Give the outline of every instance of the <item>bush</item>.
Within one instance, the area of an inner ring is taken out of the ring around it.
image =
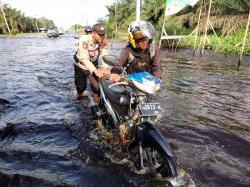
[[[14,35],[18,34],[19,32],[19,30],[14,28],[15,29],[11,29],[11,34]]]
[[[211,46],[212,50],[219,52],[223,52],[235,54],[239,54],[241,50],[244,35],[244,31],[242,30],[241,30],[230,36],[226,37],[219,37],[220,42],[221,40],[221,46],[218,41],[218,40],[214,34],[208,35],[208,38],[210,42],[210,44],[209,45],[206,41],[206,46]],[[249,32],[245,46],[244,53],[248,55],[250,55],[250,34]],[[192,38],[186,38],[183,40],[185,45],[188,46],[194,46],[195,41],[194,37],[190,37]]]

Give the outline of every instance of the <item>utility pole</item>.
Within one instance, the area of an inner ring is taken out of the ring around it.
[[[37,19],[36,21],[36,25],[37,33],[39,33],[39,27],[38,29]]]
[[[85,26],[88,26],[88,17],[87,13],[88,9],[88,0],[82,0],[83,6],[85,5],[84,9],[85,13]],[[84,21],[83,20],[83,22],[84,22]],[[84,26],[84,23],[83,24]]]
[[[117,34],[117,1],[115,1],[115,28]]]
[[[37,29],[37,33],[39,33],[39,28],[37,23],[37,19],[39,16],[38,15],[34,15],[35,19],[36,29]]]
[[[3,5],[1,0],[0,0],[0,4],[3,15],[7,28],[7,29],[9,33],[10,35],[11,33],[7,20],[3,9]]]
[[[136,21],[140,21],[140,0],[137,0],[136,9]]]

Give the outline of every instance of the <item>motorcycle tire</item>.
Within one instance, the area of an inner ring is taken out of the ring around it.
[[[151,167],[151,171],[157,176],[159,176],[163,178],[166,177],[175,177],[177,176],[177,172],[175,163],[172,157],[169,157],[166,152],[159,148],[161,147],[156,147],[152,145],[148,144],[150,145],[144,145],[144,151],[145,151],[148,163]],[[150,153],[152,154],[149,154]]]

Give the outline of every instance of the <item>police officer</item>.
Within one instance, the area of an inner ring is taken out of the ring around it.
[[[93,92],[93,99],[98,98],[99,90],[98,77],[102,77],[108,67],[108,65],[104,63],[101,57],[107,53],[108,46],[105,40],[105,29],[101,24],[97,23],[97,24],[93,25],[91,30],[92,30],[91,34],[85,35],[80,38],[79,43],[79,47],[77,52],[74,57],[75,61],[74,65],[75,73],[75,83],[78,95],[78,99],[85,95],[84,92],[87,86],[87,79],[89,79],[90,85]],[[103,69],[97,69],[101,67]]]
[[[78,47],[80,47],[79,44],[83,42],[81,41],[85,41],[87,37],[88,38],[87,34],[88,35],[91,35],[92,34],[92,30],[91,26],[85,26],[85,30],[84,28],[85,34],[84,35],[76,36],[75,35],[75,39],[77,39],[76,43],[74,44]]]
[[[152,42],[155,36],[155,30],[153,26],[150,22],[142,21],[135,21],[130,24],[128,28],[129,40],[128,45],[122,49],[119,58],[119,66],[125,68],[128,74],[131,74],[145,71],[149,73],[158,78],[161,78],[162,69],[161,64],[162,64],[162,60],[159,47]],[[109,77],[114,81],[119,81],[120,77],[116,74],[113,74]],[[117,69],[113,68],[111,72],[118,73]]]

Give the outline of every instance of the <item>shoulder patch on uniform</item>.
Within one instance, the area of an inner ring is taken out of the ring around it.
[[[87,49],[88,48],[88,44],[87,43],[83,43],[82,45],[84,49]]]

